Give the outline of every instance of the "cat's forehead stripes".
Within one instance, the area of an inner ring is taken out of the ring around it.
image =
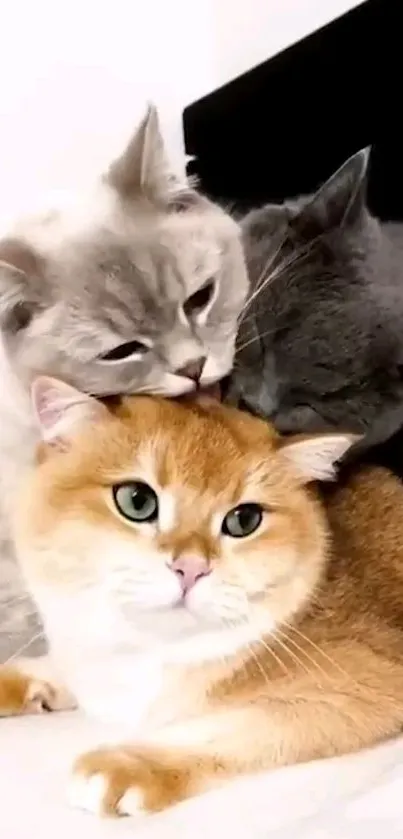
[[[165,400],[154,397],[139,396],[126,399],[112,409],[112,415],[83,431],[70,451],[63,455],[63,464],[50,459],[49,468],[54,470],[47,483],[54,488],[75,487],[85,492],[100,486],[107,488],[119,482],[138,480],[148,483],[159,496],[161,532],[182,537],[189,529],[189,524],[197,525],[209,540],[216,537],[215,516],[219,511],[224,515],[233,506],[243,501],[256,500],[267,490],[267,481],[273,471],[273,486],[277,483],[274,466],[277,435],[264,423],[222,406],[204,407]],[[259,484],[263,476],[262,489],[259,494]]]
[[[123,479],[138,478],[149,483],[161,497],[161,509],[165,531],[176,526],[178,518],[186,509],[209,518],[221,507],[226,509],[257,490],[263,473],[267,473],[266,462],[275,449],[276,434],[264,424],[256,420],[251,428],[250,418],[222,406],[209,408],[146,397],[135,397],[126,401],[118,411],[123,424],[117,428],[113,456]],[[211,413],[215,414],[215,422],[211,423]]]
[[[236,498],[242,492],[244,481],[248,478],[249,468],[251,464],[251,451],[250,426],[247,438],[243,436],[242,422],[236,422],[239,418],[234,416],[231,410],[223,411],[221,405],[215,422],[211,424],[210,412],[216,413],[214,407],[206,408],[191,405],[160,402],[158,415],[148,429],[149,441],[147,448],[150,466],[154,469],[158,485],[162,488],[185,487],[190,500],[195,499],[205,492],[212,493],[216,497],[224,492]],[[270,438],[265,427],[264,432],[264,440],[266,451]],[[224,475],[227,483],[223,484]]]

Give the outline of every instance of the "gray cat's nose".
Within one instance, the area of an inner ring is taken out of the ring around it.
[[[200,357],[181,368],[175,371],[176,374],[190,379],[196,382],[200,380],[203,369],[206,361],[206,357]]]

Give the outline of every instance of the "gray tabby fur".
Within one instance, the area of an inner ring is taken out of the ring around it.
[[[247,293],[247,280],[238,225],[221,209],[198,194],[186,181],[172,174],[167,163],[156,113],[152,107],[125,151],[89,193],[71,197],[65,204],[21,221],[0,244],[0,380],[3,384],[0,408],[0,528],[2,548],[0,559],[0,662],[32,635],[37,617],[27,618],[31,606],[21,597],[23,589],[10,549],[10,518],[14,491],[31,461],[38,436],[29,401],[30,384],[37,374],[43,373],[62,378],[84,391],[98,395],[145,392],[174,395],[193,390],[194,382],[175,371],[200,357],[206,357],[201,382],[209,385],[229,372],[233,359],[238,317]],[[106,362],[99,357],[122,343],[140,339],[150,350],[121,361]],[[185,315],[182,304],[213,278],[216,287],[210,301],[203,310]]]
[[[327,428],[342,427],[365,435],[361,447],[368,447],[386,440],[403,425],[403,225],[378,223],[366,206],[366,187],[369,150],[363,150],[352,157],[313,195],[286,202],[280,206],[269,205],[248,214],[243,221],[243,234],[251,285],[250,304],[246,306],[239,333],[235,369],[232,382],[232,398],[243,400],[251,409],[274,421],[280,432],[309,432]]]

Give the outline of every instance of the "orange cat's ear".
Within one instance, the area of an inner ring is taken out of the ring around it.
[[[43,441],[60,449],[66,449],[70,440],[81,427],[85,423],[105,418],[108,414],[106,407],[94,398],[84,394],[65,383],[51,377],[41,376],[34,381],[31,390],[32,405],[37,419]]]
[[[292,464],[304,482],[333,480],[336,475],[336,464],[353,445],[361,439],[358,435],[338,433],[328,433],[309,436],[302,435],[283,440],[281,446],[281,451]]]

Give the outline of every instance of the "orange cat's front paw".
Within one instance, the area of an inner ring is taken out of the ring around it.
[[[45,680],[24,673],[17,668],[7,667],[0,667],[0,717],[27,714],[36,714],[75,707],[73,701],[64,689]]]
[[[100,815],[135,816],[151,814],[177,803],[187,797],[188,775],[180,768],[160,763],[158,759],[151,751],[121,747],[99,749],[85,754],[79,758],[75,765],[69,791],[69,799],[72,806]]]

